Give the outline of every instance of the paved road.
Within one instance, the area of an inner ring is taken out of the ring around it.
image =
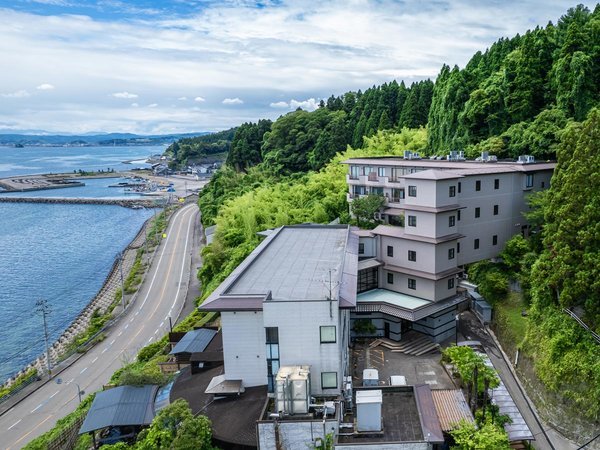
[[[0,417],[0,449],[17,449],[52,428],[56,421],[75,409],[78,403],[78,385],[88,394],[100,389],[108,381],[115,370],[134,360],[139,349],[168,332],[170,316],[175,321],[183,306],[190,277],[192,251],[197,251],[192,244],[194,230],[199,220],[199,213],[196,204],[190,204],[178,210],[171,219],[166,238],[158,248],[151,267],[134,303],[106,338],[58,376],[64,381],[60,385],[53,381],[47,383]]]

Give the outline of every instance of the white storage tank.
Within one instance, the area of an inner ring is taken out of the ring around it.
[[[356,392],[357,429],[358,432],[377,432],[382,431],[382,390],[361,390]]]
[[[276,398],[276,412],[281,412],[285,414],[305,414],[309,412],[310,394],[310,366],[282,366],[278,371],[276,378],[276,386],[275,390]]]

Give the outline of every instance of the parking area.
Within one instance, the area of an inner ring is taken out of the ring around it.
[[[352,367],[353,385],[360,386],[363,382],[362,377],[364,369],[377,369],[379,374],[379,385],[387,387],[390,383],[390,377],[396,375],[404,376],[407,385],[428,384],[431,389],[455,389],[454,384],[440,363],[441,355],[438,351],[419,356],[415,356],[393,351],[382,346],[370,347],[373,340],[358,340],[354,344],[351,363]]]

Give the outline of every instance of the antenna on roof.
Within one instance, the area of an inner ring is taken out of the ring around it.
[[[328,281],[325,281],[326,286],[328,289],[328,294],[327,299],[330,303],[330,318],[333,318],[332,306],[333,298],[333,293],[334,289],[338,287],[341,283],[338,281],[333,281],[332,278],[332,271],[334,272],[338,270],[334,269],[329,269],[328,272]]]

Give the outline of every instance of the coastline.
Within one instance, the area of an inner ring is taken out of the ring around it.
[[[72,321],[69,325],[49,347],[51,365],[52,369],[77,352],[77,348],[71,351],[67,351],[79,334],[86,331],[91,322],[93,314],[97,309],[101,314],[106,312],[115,299],[115,293],[120,286],[120,273],[118,261],[114,261],[99,291]],[[132,240],[122,251],[123,257],[123,273],[127,275],[133,266],[138,249],[145,245],[146,229],[153,217],[149,217]],[[2,381],[1,386],[8,387],[14,383],[17,378],[32,369],[36,369],[39,376],[47,372],[46,353],[44,352],[31,362],[7,379]],[[103,328],[110,326],[124,312],[121,302],[115,308],[114,316]],[[137,292],[127,299],[126,308],[136,300]],[[149,262],[154,258],[154,251],[151,251]]]

